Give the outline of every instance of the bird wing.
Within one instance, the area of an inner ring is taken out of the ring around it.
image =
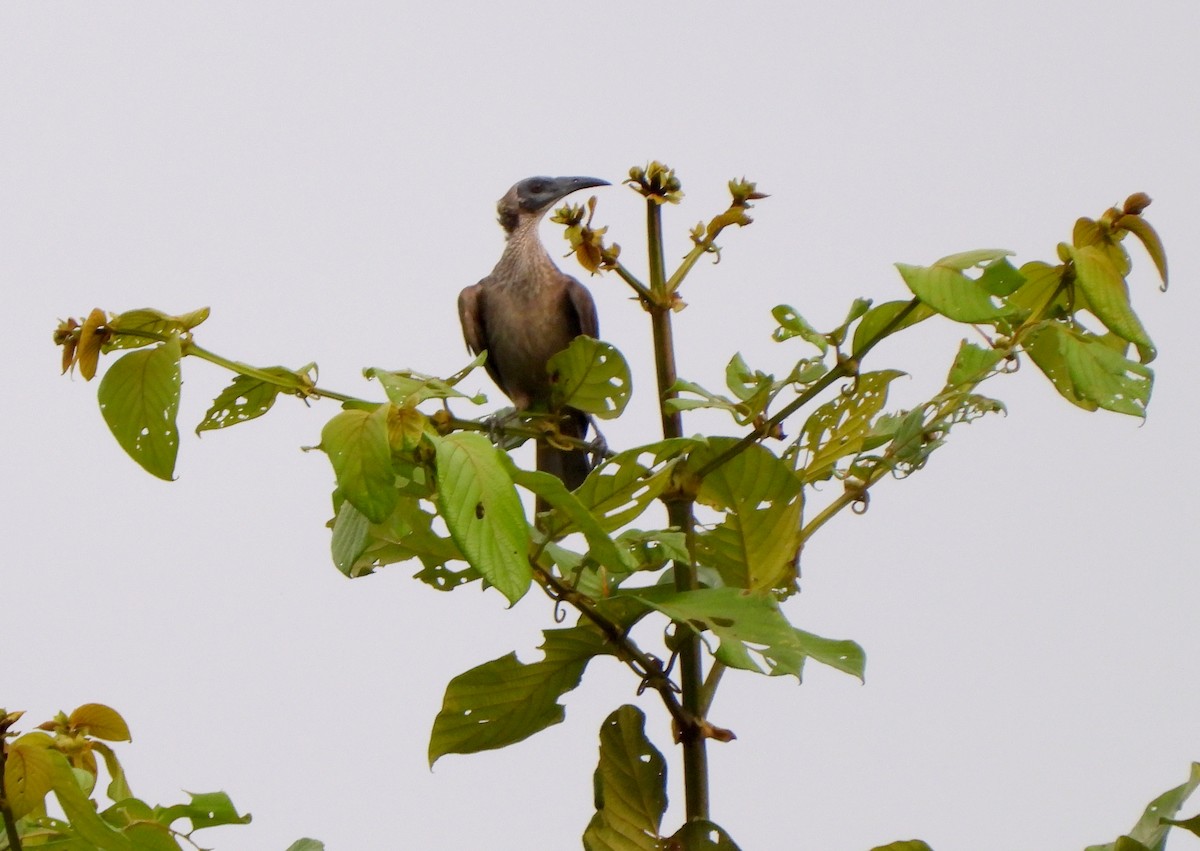
[[[565,275],[568,301],[577,322],[577,334],[586,335],[593,338],[599,338],[598,320],[595,303],[589,290],[575,279]]]
[[[485,318],[484,302],[486,295],[482,280],[481,282],[463,289],[459,294],[458,305],[460,321],[466,345],[472,353],[477,355],[489,348]],[[492,362],[490,355],[484,365],[487,372],[494,382],[503,389],[499,374]]]

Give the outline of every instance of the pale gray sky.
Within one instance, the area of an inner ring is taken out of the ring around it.
[[[124,712],[136,741],[119,749],[136,792],[153,802],[222,787],[255,822],[211,833],[207,843],[228,849],[281,849],[306,834],[339,851],[404,848],[574,849],[589,818],[598,725],[637,685],[610,660],[599,660],[567,701],[568,721],[514,748],[426,765],[427,735],[450,676],[514,649],[533,660],[550,607],[533,593],[511,612],[496,592],[436,594],[400,566],[348,582],[328,560],[329,466],[321,454],[301,454],[336,407],[283,400],[267,419],[197,439],[189,433],[228,376],[202,363],[185,362],[179,481],[155,481],[124,456],[98,415],[94,385],[58,376],[50,335],[57,318],[101,308],[214,309],[197,338],[214,351],[259,364],[320,362],[322,384],[365,394],[364,365],[450,373],[466,362],[454,306],[457,290],[489,272],[502,244],[493,204],[511,183],[530,174],[590,174],[619,181],[630,165],[658,157],[677,167],[689,197],[666,215],[674,253],[683,253],[688,228],[724,207],[726,179],[746,174],[768,193],[751,228],[726,235],[721,266],[696,270],[677,321],[683,375],[714,387],[734,350],[756,367],[783,371],[799,352],[770,342],[770,307],[791,302],[818,326],[834,326],[853,297],[903,298],[893,262],[927,263],[957,250],[999,246],[1048,261],[1075,221],[1143,189],[1172,261],[1173,288],[1166,297],[1135,247],[1134,301],[1161,351],[1149,422],[1071,409],[1032,368],[990,386],[1011,412],[960,431],[919,476],[879,486],[868,516],[839,518],[805,553],[803,593],[786,607],[797,626],[865,645],[867,684],[813,666],[804,684],[731,674],[712,714],[740,738],[712,749],[714,816],[746,850],[862,851],[894,839],[922,837],[939,850],[1077,849],[1127,830],[1151,796],[1182,781],[1200,753],[1196,542],[1196,277],[1200,220],[1198,5],[1193,2],[1058,2],[469,4],[212,2],[74,4],[9,0],[0,7],[0,267],[10,320],[2,342],[7,384],[0,471],[6,486],[3,705],[37,720],[89,700]],[[634,362],[635,398],[628,420],[607,430],[615,446],[654,430],[647,323],[616,280],[592,279],[604,334]],[[908,334],[880,352],[915,375],[895,388],[900,403],[937,386],[962,331],[946,323],[933,337]],[[637,269],[642,206],[629,190],[601,189],[599,215]],[[646,696],[652,735],[679,776],[662,711]]]

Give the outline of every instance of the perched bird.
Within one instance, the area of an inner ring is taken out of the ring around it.
[[[486,371],[519,411],[548,408],[551,392],[547,361],[568,346],[577,335],[598,336],[598,325],[594,299],[584,286],[558,269],[539,240],[538,227],[542,217],[555,203],[576,190],[609,184],[604,180],[588,177],[536,177],[517,182],[498,202],[499,221],[506,233],[506,248],[491,274],[460,292],[458,307],[467,347],[475,354],[487,350]],[[570,490],[578,487],[591,469],[587,453],[581,449],[563,450],[540,440],[537,446],[537,469],[555,474]],[[582,412],[568,408],[561,411],[560,431],[566,436],[583,439],[589,422]]]

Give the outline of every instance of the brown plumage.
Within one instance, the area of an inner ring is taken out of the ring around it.
[[[547,409],[550,401],[550,382],[546,367],[549,358],[566,348],[577,335],[598,336],[598,324],[593,297],[583,285],[558,269],[545,250],[538,235],[538,224],[552,205],[570,193],[583,188],[606,185],[606,181],[585,177],[532,177],[515,184],[498,203],[499,220],[508,235],[504,252],[490,275],[459,293],[459,312],[466,343],[474,354],[487,350],[486,371],[518,410]],[[540,441],[537,447],[537,468],[558,476],[570,490],[579,486],[590,470],[588,458],[583,450],[562,450]],[[584,438],[588,421],[583,413],[569,408],[562,411],[561,432],[568,437]]]

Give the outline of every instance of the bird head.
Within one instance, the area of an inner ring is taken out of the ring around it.
[[[518,181],[500,200],[497,206],[500,223],[510,235],[524,218],[540,219],[551,206],[569,194],[581,189],[605,185],[610,185],[608,181],[591,177],[555,177],[537,176]]]

